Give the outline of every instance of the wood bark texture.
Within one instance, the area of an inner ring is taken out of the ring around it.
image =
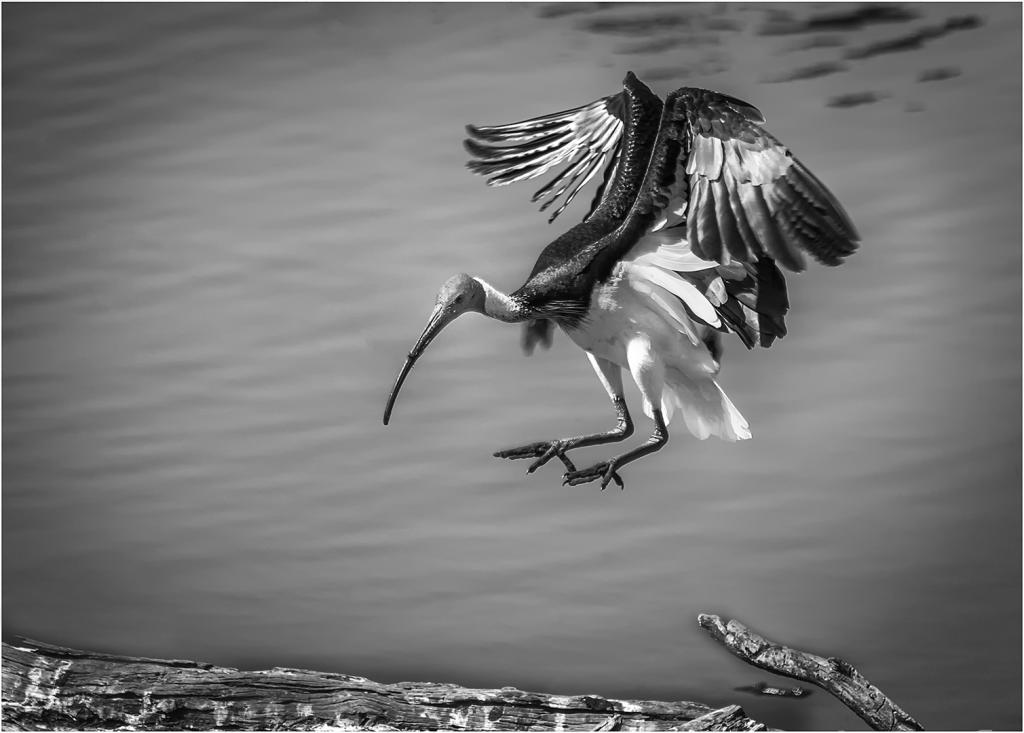
[[[827,658],[781,645],[766,639],[734,619],[724,623],[718,615],[700,614],[698,620],[699,625],[736,656],[757,667],[781,675],[815,684],[835,696],[867,723],[874,730],[924,730],[921,725],[891,700],[849,663],[836,657]]]
[[[498,689],[469,689],[450,684],[405,682],[385,685],[357,676],[284,668],[256,671],[245,671],[189,661],[140,658],[86,652],[26,640],[15,645],[3,644],[2,713],[5,730],[115,729],[162,730],[318,730],[339,729],[380,730],[717,730],[744,731],[767,730],[734,705],[717,710],[699,703],[609,699],[595,695],[567,696],[527,692],[509,687]]]

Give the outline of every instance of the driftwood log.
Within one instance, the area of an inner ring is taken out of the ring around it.
[[[751,719],[736,704],[716,709],[699,703],[612,699],[594,695],[565,696],[521,691],[515,688],[471,689],[440,683],[377,683],[362,677],[287,668],[247,671],[190,661],[141,658],[87,652],[26,640],[15,645],[3,644],[2,719],[6,730],[116,729],[169,730],[338,730],[709,730],[750,731],[767,730],[765,725]],[[919,724],[846,662],[833,657],[825,658],[770,642],[735,620],[724,622],[716,615],[700,614],[697,622],[716,640],[741,659],[767,671],[816,684],[837,697],[875,730],[923,730]]]
[[[331,728],[370,730],[719,730],[742,731],[766,730],[765,726],[747,717],[737,705],[716,710],[698,703],[606,699],[597,695],[565,696],[526,692],[510,687],[494,690],[468,689],[449,684],[427,683],[380,684],[361,677],[284,668],[250,672],[189,661],[140,658],[85,652],[26,640],[16,645],[3,644],[2,688],[4,729],[38,730],[123,728],[153,730],[323,730]]]
[[[790,648],[766,639],[735,620],[724,622],[716,615],[700,614],[697,619],[700,626],[736,656],[753,665],[773,673],[812,683],[834,695],[875,730],[924,730],[921,725],[892,701],[848,662],[836,657],[827,658]]]

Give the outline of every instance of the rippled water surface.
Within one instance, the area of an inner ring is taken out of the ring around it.
[[[504,5],[6,5],[3,9],[3,631],[99,650],[248,666],[303,666],[391,680],[424,679],[569,693],[736,702],[778,727],[859,729],[861,722],[824,693],[796,701],[745,698],[731,688],[770,678],[730,657],[695,626],[698,611],[731,614],[777,640],[848,659],[929,728],[1018,728],[1021,724],[1021,50],[1019,5],[911,5],[904,21],[803,23],[849,6],[579,7]],[[613,412],[581,352],[560,334],[551,352],[522,358],[516,328],[467,316],[445,332],[412,375],[388,429],[379,420],[389,386],[446,276],[464,269],[509,290],[521,284],[541,247],[585,211],[579,203],[551,228],[527,201],[533,188],[488,189],[463,169],[462,124],[505,122],[565,108],[614,92],[629,68],[662,94],[683,83],[718,88],[759,105],[773,130],[837,193],[862,231],[864,249],[838,270],[815,266],[791,280],[790,336],[767,352],[728,343],[721,383],[751,423],[754,441],[700,443],[677,430],[667,449],[626,469],[627,491],[562,486],[555,465],[533,474],[490,457],[496,448],[610,426]],[[969,13],[982,25],[944,32],[946,18]],[[872,43],[902,38],[907,49],[871,53]]]

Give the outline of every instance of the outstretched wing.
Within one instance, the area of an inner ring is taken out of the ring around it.
[[[474,159],[466,164],[471,171],[489,176],[488,185],[498,186],[541,176],[553,168],[561,167],[560,171],[532,197],[533,202],[544,199],[540,208],[543,212],[562,197],[562,201],[549,218],[553,222],[574,199],[584,185],[604,167],[603,176],[584,221],[591,221],[598,236],[614,229],[631,209],[650,152],[637,154],[644,141],[627,144],[627,160],[623,161],[624,135],[628,130],[634,137],[637,126],[650,129],[652,139],[661,109],[660,101],[630,72],[624,79],[622,92],[576,108],[520,122],[496,126],[466,126],[470,137],[463,143]],[[538,344],[547,349],[552,343],[554,323],[547,319],[534,319],[523,325],[521,345],[528,356]],[[630,170],[621,182],[618,175],[624,167]]]
[[[781,143],[761,126],[765,120],[757,109],[733,97],[701,89],[681,88],[667,98],[657,141],[640,196],[632,213],[642,218],[646,232],[678,227],[698,257],[727,264],[731,261],[754,263],[766,255],[794,272],[804,269],[804,251],[825,265],[837,265],[857,248],[859,237],[852,222],[830,191]]]
[[[695,317],[714,328],[734,331],[749,348],[756,343],[765,346],[786,333],[784,318],[789,307],[784,277],[775,262],[795,272],[804,269],[804,251],[826,265],[837,265],[857,248],[858,234],[849,218],[829,190],[763,126],[764,118],[756,108],[733,97],[701,89],[681,88],[666,99],[657,136],[642,183],[631,211],[616,229],[595,242],[591,251],[597,276],[604,280],[620,260],[657,269],[647,274],[681,299]]]
[[[549,222],[554,220],[571,202],[583,186],[607,163],[602,191],[614,174],[628,103],[626,90],[618,94],[602,98],[584,106],[519,122],[495,126],[466,126],[470,138],[463,143],[473,159],[466,164],[471,171],[488,176],[487,185],[498,186],[538,177],[557,166],[565,166],[558,174],[533,195],[532,201],[543,200],[540,210],[545,211],[563,196],[562,202],[549,218]],[[600,192],[591,209],[591,214],[600,202]]]

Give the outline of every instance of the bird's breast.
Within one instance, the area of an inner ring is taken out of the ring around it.
[[[588,309],[585,317],[577,327],[565,328],[568,336],[579,346],[589,352],[627,368],[626,349],[629,341],[641,334],[653,334],[661,329],[661,325],[638,295],[617,272],[605,282],[597,284],[592,290]]]
[[[598,357],[606,359],[628,369],[627,348],[632,339],[641,338],[647,340],[662,362],[667,366],[703,374],[709,374],[714,360],[702,342],[694,344],[650,294],[631,280],[627,264],[620,263],[608,280],[595,286],[592,291],[588,310],[584,319],[575,327],[563,327],[569,337],[580,347]],[[705,327],[694,327],[702,335]]]

